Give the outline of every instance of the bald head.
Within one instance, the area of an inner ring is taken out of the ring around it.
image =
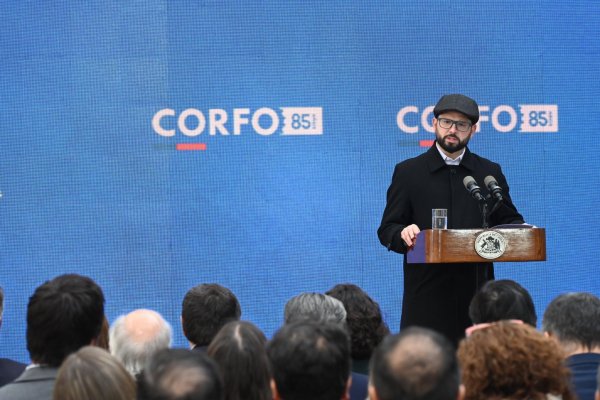
[[[419,328],[409,328],[396,335],[387,337],[375,352],[371,362],[371,385],[376,394],[373,398],[384,400],[399,398],[415,399],[456,399],[459,388],[459,380],[458,367],[454,350],[449,341],[437,333],[427,329]]]
[[[418,394],[427,390],[431,379],[435,379],[439,377],[443,356],[442,351],[430,337],[418,335],[411,335],[398,342],[396,346],[387,357],[389,367],[393,374],[397,376],[402,376],[406,385],[409,390]]]
[[[166,323],[162,316],[153,310],[140,309],[132,312],[124,316],[123,323],[123,328],[126,332],[130,340],[139,343],[145,343],[152,340],[163,330]]]
[[[158,312],[146,309],[138,309],[126,315],[120,316],[114,323],[110,329],[110,349],[112,354],[122,362],[128,371],[134,375],[139,374],[143,369],[147,359],[159,350],[170,347],[171,343],[172,331],[171,327]]]

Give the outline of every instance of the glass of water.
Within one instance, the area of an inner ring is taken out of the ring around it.
[[[432,229],[447,229],[447,209],[432,209]]]

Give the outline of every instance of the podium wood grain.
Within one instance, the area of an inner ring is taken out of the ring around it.
[[[458,229],[436,230],[422,230],[418,236],[414,249],[407,251],[407,263],[453,263],[476,262],[509,262],[532,261],[546,261],[545,228],[522,228],[492,229]],[[506,249],[503,255],[491,260],[482,257],[475,251],[475,240],[482,232],[493,231],[500,233],[506,239]]]

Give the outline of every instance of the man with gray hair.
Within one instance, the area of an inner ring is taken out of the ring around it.
[[[319,293],[302,293],[292,298],[286,303],[284,311],[284,322],[286,325],[300,321],[313,321],[319,323],[330,323],[341,326],[347,331],[346,320],[347,313],[342,302],[331,296]],[[351,372],[350,400],[364,400],[367,396],[368,377],[362,374]]]
[[[560,295],[550,302],[543,315],[542,328],[546,335],[554,339],[563,349],[567,357],[566,362],[571,372],[572,383],[579,400],[593,400],[597,387],[596,376],[600,363],[600,297],[587,293],[569,293]]]
[[[347,314],[342,302],[330,296],[318,293],[303,293],[292,298],[286,303],[284,311],[284,324],[304,319],[307,319],[318,322],[330,322],[338,324],[345,324]]]
[[[0,387],[14,380],[22,373],[26,366],[25,364],[22,364],[12,360],[4,358],[0,358]],[[4,307],[4,292],[1,286],[0,288],[0,325],[1,327]]]
[[[158,313],[154,311],[146,309],[133,310],[130,314],[119,316],[110,329],[110,348],[111,354],[121,361],[125,367],[131,374],[137,378],[143,370],[147,362],[157,351],[171,347],[172,329],[169,323]]]

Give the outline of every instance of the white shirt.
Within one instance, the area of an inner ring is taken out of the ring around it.
[[[445,162],[447,165],[451,165],[458,166],[462,160],[463,157],[465,153],[465,149],[464,147],[460,155],[454,159],[451,158],[446,155],[442,150],[438,143],[436,141],[436,147],[440,154],[442,158]]]

